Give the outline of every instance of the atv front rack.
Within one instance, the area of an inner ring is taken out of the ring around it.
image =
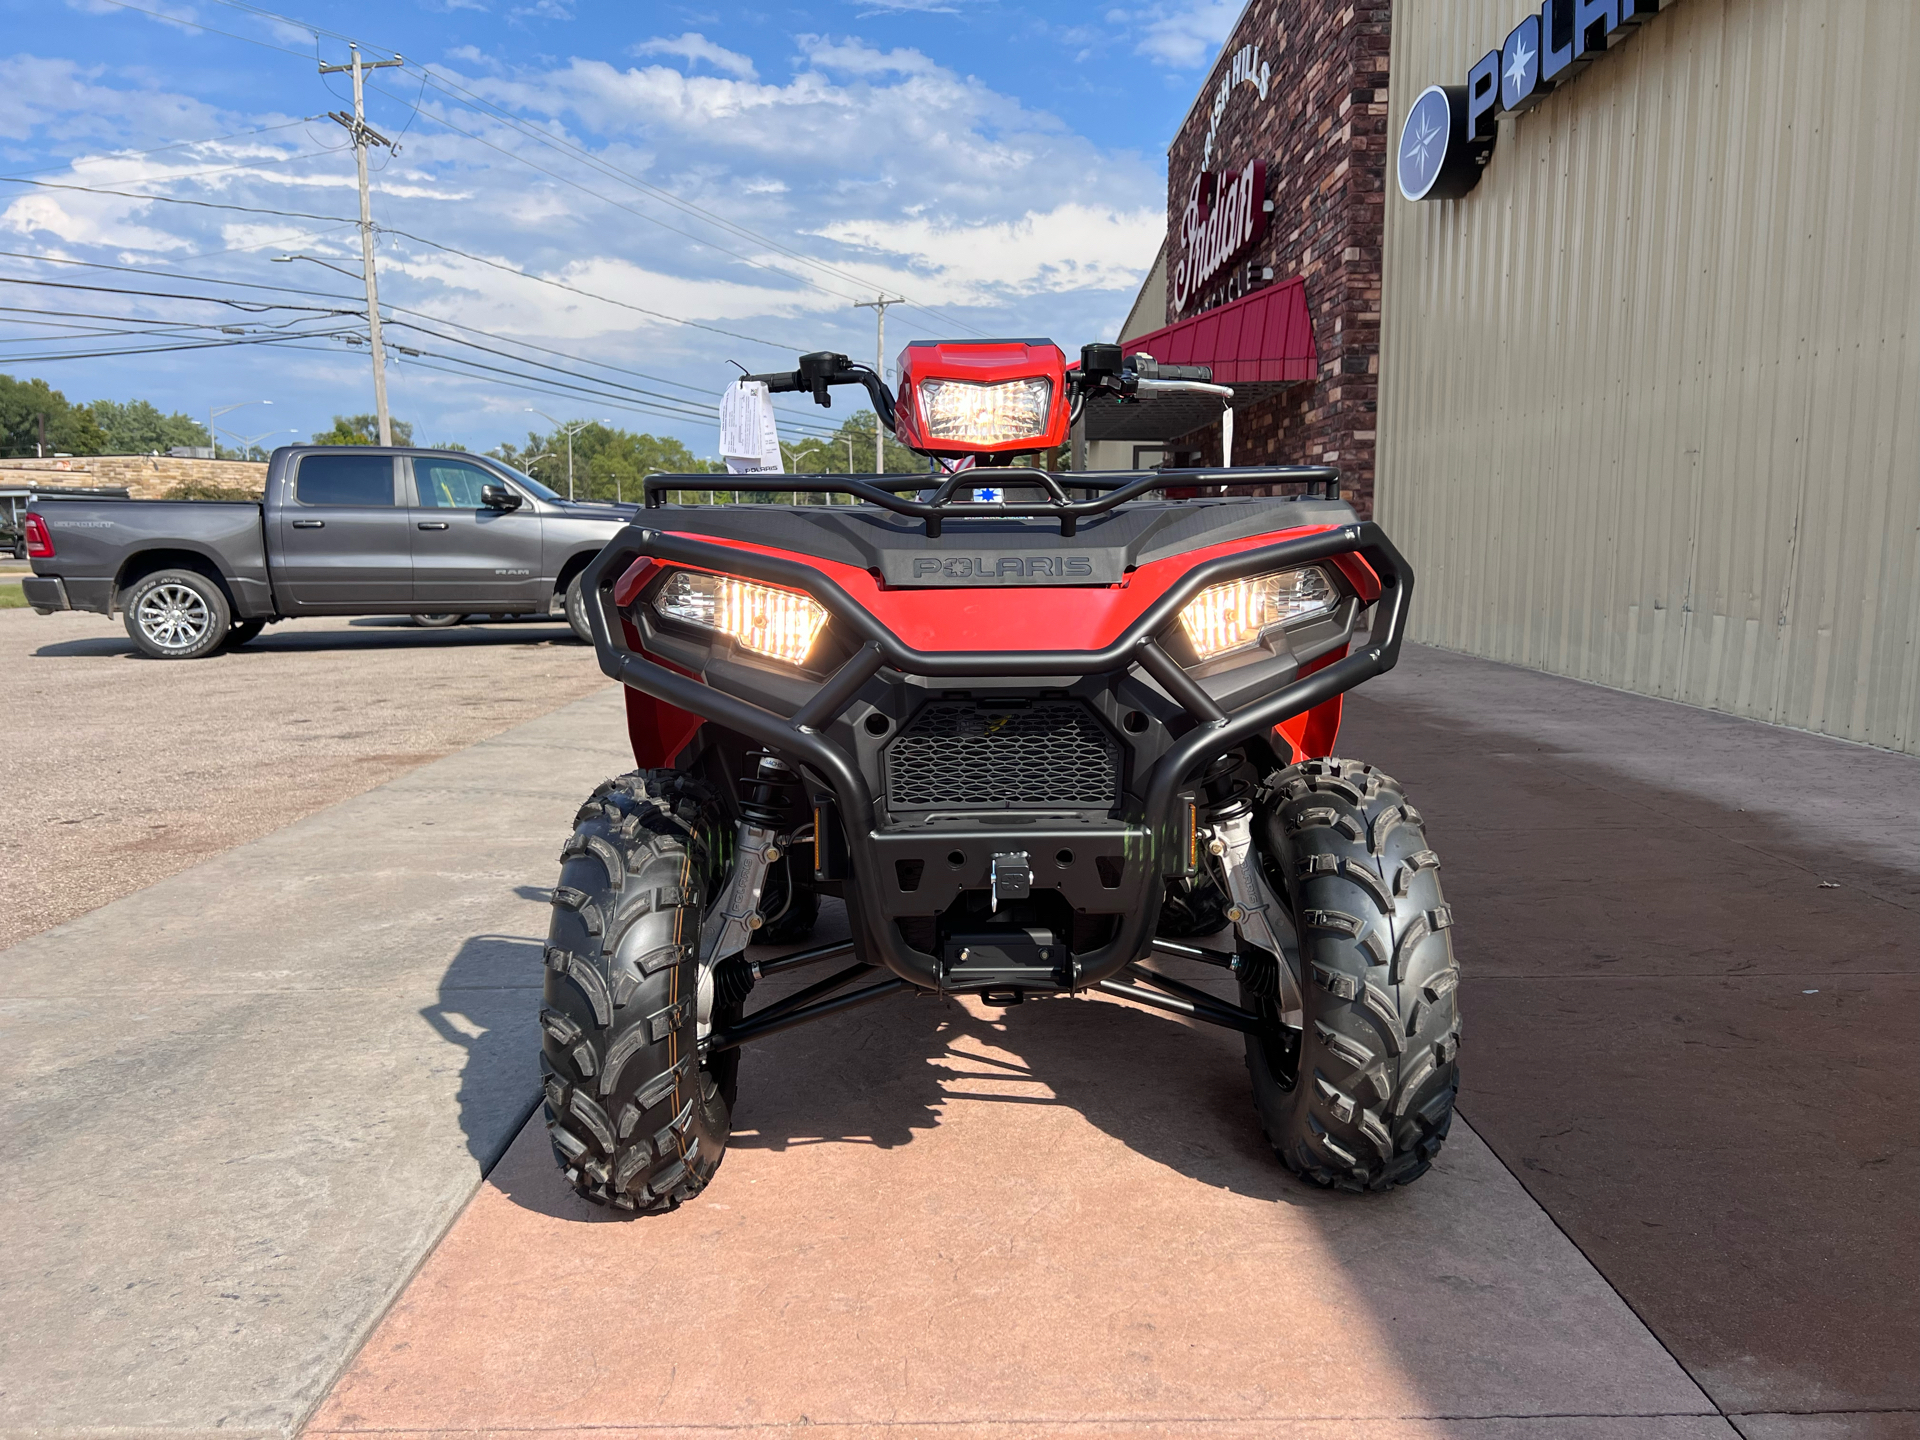
[[[858,499],[922,521],[928,538],[939,538],[944,520],[967,518],[1038,518],[1058,521],[1062,537],[1074,536],[1078,522],[1154,492],[1193,489],[1211,494],[1252,486],[1298,485],[1306,496],[1339,500],[1339,471],[1322,466],[1276,466],[1124,472],[1060,472],[1015,468],[974,468],[936,475],[783,474],[746,477],[756,483],[734,487],[758,492],[851,494]],[[660,509],[669,493],[713,490],[715,475],[656,475],[644,480],[644,504],[647,509]],[[970,497],[976,489],[1014,486],[1044,489],[1049,499],[1042,502],[979,501]],[[909,492],[925,491],[937,479],[929,499],[906,498]],[[1069,489],[1085,492],[1082,499],[1072,500]]]
[[[848,908],[863,961],[877,961],[917,989],[944,989],[939,959],[908,946],[896,926],[882,919],[870,922],[857,891],[884,873],[874,796],[854,758],[825,732],[882,667],[921,677],[1056,676],[1145,671],[1193,722],[1162,754],[1147,778],[1141,812],[1126,818],[1127,829],[1156,858],[1184,841],[1192,821],[1184,793],[1205,766],[1251,739],[1395,666],[1404,635],[1413,580],[1410,567],[1377,524],[1360,522],[1264,545],[1199,563],[1142,613],[1113,643],[1097,650],[924,651],[909,647],[824,572],[798,560],[709,542],[686,534],[629,526],[584,571],[586,607],[602,671],[627,686],[751,738],[809,771],[833,794],[849,846]],[[716,689],[634,650],[616,606],[615,587],[641,561],[684,565],[807,592],[859,646],[799,709],[785,716]],[[1209,586],[1340,556],[1357,554],[1371,567],[1381,586],[1365,648],[1229,712],[1224,710],[1160,644],[1188,602]],[[1110,943],[1072,960],[1071,988],[1103,987],[1150,949],[1162,902],[1156,869]]]

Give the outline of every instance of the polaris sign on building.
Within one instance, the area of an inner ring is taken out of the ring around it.
[[[1903,751],[1920,752],[1920,126],[1920,2],[1898,0],[1431,0],[1394,5],[1383,228],[1376,511],[1421,576],[1411,637],[1445,648]]]
[[[1410,106],[1400,136],[1395,170],[1401,194],[1410,201],[1457,199],[1473,190],[1497,143],[1499,117],[1525,112],[1627,38],[1674,0],[1544,0],[1537,11],[1522,16],[1499,49],[1488,51],[1470,67],[1464,84],[1430,84]]]

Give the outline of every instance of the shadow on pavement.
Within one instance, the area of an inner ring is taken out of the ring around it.
[[[482,933],[465,940],[442,980],[436,1002],[418,1012],[443,1040],[465,1051],[457,1097],[460,1123],[471,1154],[484,1174],[493,1167],[525,1122],[537,1095],[539,1038],[538,1018],[544,942],[526,937]]]
[[[240,650],[219,652],[190,663],[197,665],[222,662],[237,663],[277,653],[310,653],[334,650],[368,651],[493,648],[534,644],[585,649],[564,622],[505,622],[440,629],[423,629],[389,617],[370,617],[371,625],[356,619],[337,628],[290,630],[270,628]],[[123,632],[50,643],[31,652],[35,658],[117,657],[146,662],[147,658]]]
[[[935,997],[900,996],[750,1046],[743,1062],[730,1149],[780,1151],[828,1144],[900,1148],[939,1126],[949,1104],[1068,1107],[1140,1155],[1209,1187],[1266,1201],[1309,1202],[1315,1193],[1284,1171],[1267,1145],[1254,1115],[1240,1038],[1104,999],[1049,999],[993,1011]],[[555,1175],[496,1175],[495,1182],[520,1206],[555,1218],[600,1219],[603,1213],[575,1202]],[[818,977],[811,971],[757,988],[749,1008],[768,1003]],[[1191,983],[1206,983],[1196,968],[1180,972]],[[816,938],[830,938],[835,931],[823,923]]]
[[[1728,1412],[1906,1409],[1919,1406],[1920,1238],[1910,1221],[1920,1147],[1911,1117],[1920,1101],[1920,974],[1913,937],[1920,878],[1897,856],[1884,819],[1836,807],[1822,770],[1878,766],[1894,791],[1920,797],[1920,764],[1834,742],[1655,704],[1638,723],[1711,732],[1748,773],[1739,781],[1687,793],[1544,736],[1363,693],[1350,699],[1341,750],[1406,778],[1440,857],[1463,979],[1462,1115],[1705,1389]],[[1570,691],[1568,702],[1622,706],[1609,692]],[[1778,766],[1747,759],[1743,744],[1780,756]]]

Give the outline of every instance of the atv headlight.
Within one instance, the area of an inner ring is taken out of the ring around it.
[[[919,402],[927,436],[930,440],[966,444],[995,444],[1042,437],[1047,433],[1052,384],[1047,378],[1030,378],[1001,383],[988,384],[936,379],[925,380],[919,387]]]
[[[804,594],[709,573],[678,571],[670,577],[651,603],[658,614],[730,636],[740,647],[771,658],[793,664],[803,663],[828,617],[825,609]]]
[[[1293,621],[1333,609],[1339,596],[1328,575],[1318,566],[1310,566],[1208,586],[1181,611],[1181,623],[1200,661],[1207,661],[1257,646],[1264,633]]]

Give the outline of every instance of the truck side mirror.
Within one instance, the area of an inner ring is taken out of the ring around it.
[[[482,504],[487,508],[504,513],[516,510],[522,505],[522,498],[504,486],[492,484],[482,486],[481,497]]]

